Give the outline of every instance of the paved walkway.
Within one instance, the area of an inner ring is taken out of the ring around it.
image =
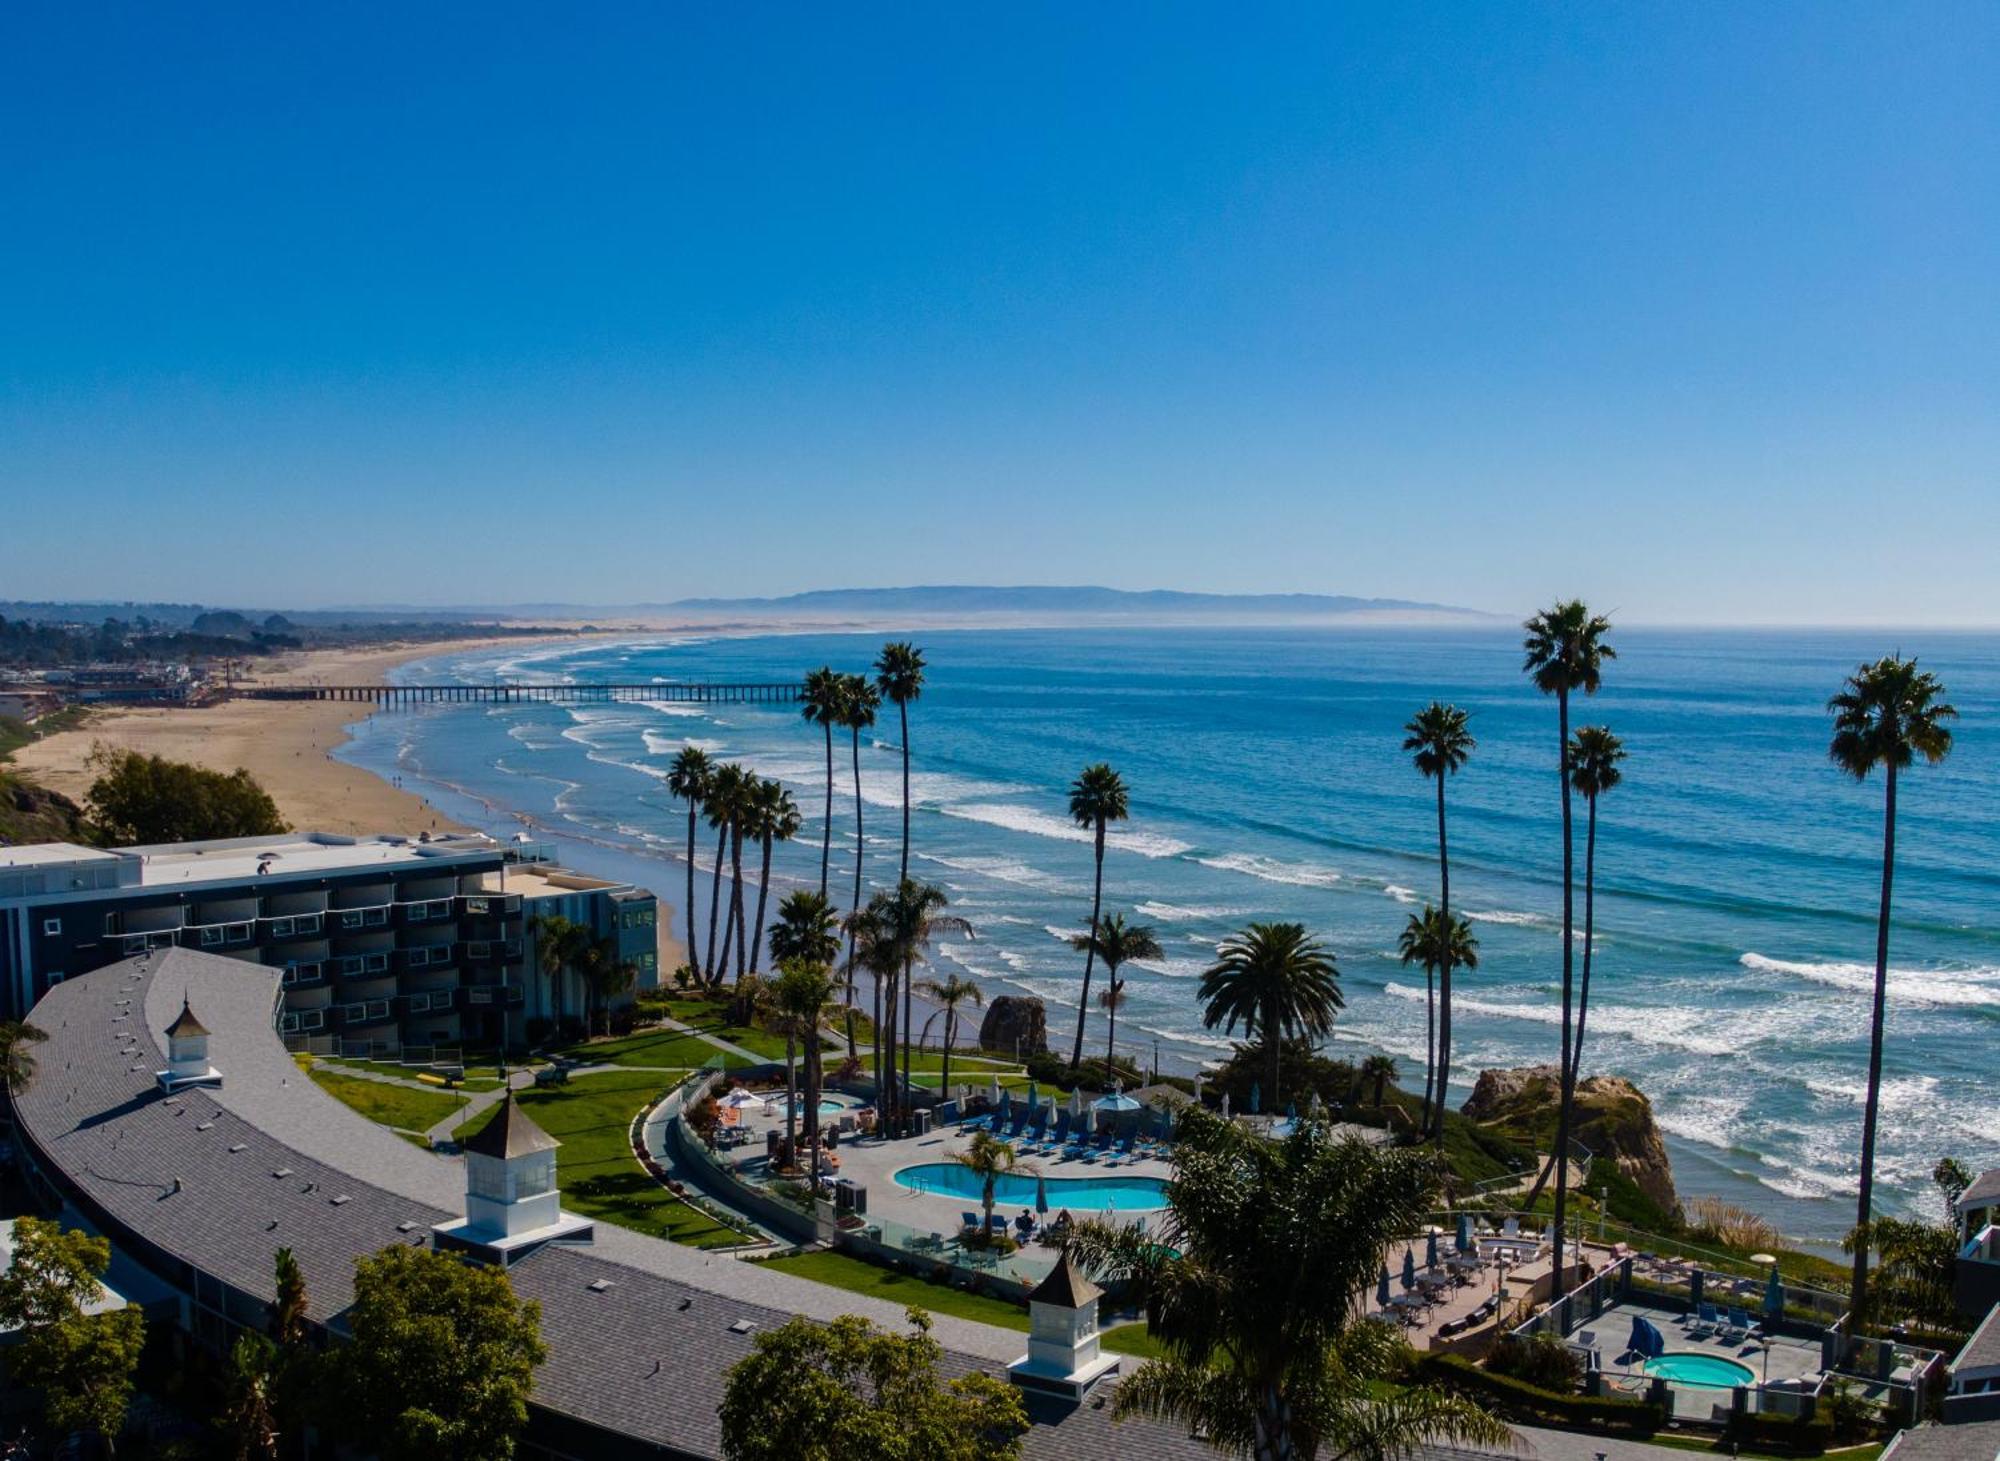
[[[1527,1455],[1538,1461],[1684,1461],[1688,1454],[1685,1450],[1626,1439],[1516,1425],[1515,1430],[1523,1442]]]

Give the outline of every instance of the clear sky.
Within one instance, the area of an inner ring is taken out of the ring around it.
[[[1974,4],[1178,5],[9,5],[0,25],[0,598],[110,596],[262,605],[636,600],[912,582],[1029,582],[1386,594],[1513,611],[1571,592],[1633,620],[2000,623],[2000,5]]]

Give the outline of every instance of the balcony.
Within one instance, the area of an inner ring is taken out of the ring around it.
[[[186,946],[209,950],[247,945],[255,941],[255,921],[229,922],[186,926],[181,931]]]
[[[517,938],[505,939],[470,940],[460,945],[465,961],[475,964],[519,962],[523,953],[523,941]]]
[[[330,929],[338,934],[356,932],[366,929],[387,928],[390,918],[390,908],[387,904],[368,907],[332,910],[328,915]]]
[[[402,949],[397,951],[397,960],[404,971],[444,966],[453,962],[455,946],[450,943],[430,946]]]
[[[503,983],[491,983],[466,986],[459,991],[465,1007],[498,1007],[513,1008],[520,1007],[524,1001],[524,992],[518,987]]]
[[[279,1029],[281,1034],[299,1034],[320,1032],[326,1029],[327,1010],[321,1009],[286,1011],[279,1016]]]
[[[456,1006],[459,991],[452,989],[440,989],[401,996],[405,1015],[410,1016],[447,1013]]]
[[[461,900],[464,914],[469,917],[487,917],[499,919],[510,919],[520,916],[522,900],[518,894],[495,894],[462,895]]]
[[[323,915],[316,913],[265,917],[263,921],[267,937],[273,940],[320,936],[323,928]]]
[[[285,964],[281,978],[282,987],[288,989],[318,987],[327,983],[329,977],[324,963],[318,961]]]
[[[131,957],[148,952],[173,946],[175,942],[175,930],[163,930],[147,933],[138,933],[123,935],[118,939],[122,957]]]
[[[397,1017],[391,999],[384,998],[357,1002],[332,1007],[341,1028],[352,1029],[394,1022]]]
[[[406,926],[449,921],[454,915],[454,900],[450,898],[407,902],[396,904],[402,923]]]
[[[336,975],[346,978],[364,977],[374,977],[389,973],[391,969],[391,951],[383,950],[361,954],[344,954],[327,961]]]

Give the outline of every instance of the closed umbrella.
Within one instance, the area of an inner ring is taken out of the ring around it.
[[[997,1107],[1001,1101],[1002,1093],[999,1077],[996,1073],[991,1077],[990,1090],[990,1099],[993,1105]]]
[[[1296,1123],[1298,1116],[1298,1108],[1295,1100],[1287,1103],[1286,1116],[1289,1121]]]
[[[1249,1092],[1248,1109],[1251,1115],[1260,1114],[1260,1083],[1254,1081]]]
[[[1080,1086],[1072,1089],[1070,1103],[1070,1110],[1073,1118],[1080,1117],[1084,1110],[1083,1094]]]
[[[1385,1308],[1389,1305],[1391,1297],[1390,1287],[1391,1275],[1386,1263],[1382,1266],[1377,1287],[1377,1301],[1379,1306]]]
[[[1039,1101],[1038,1083],[1031,1080],[1026,1093],[1026,1099],[1030,1109],[1031,1118],[1038,1107]]]
[[[1221,1106],[1221,1115],[1226,1120],[1230,1117],[1230,1099],[1229,1095],[1226,1091],[1222,1097]]]
[[[1785,1303],[1785,1293],[1778,1269],[1773,1265],[1769,1276],[1763,1302],[1763,1311],[1766,1317],[1776,1319],[1782,1316]]]
[[[1416,1266],[1413,1249],[1406,1248],[1402,1276],[1402,1287],[1407,1290],[1414,1288],[1416,1280]]]
[[[1000,1114],[1003,1120],[1011,1118],[1013,1105],[1011,1090],[1002,1090],[1000,1098]]]
[[[1038,1174],[1036,1182],[1035,1209],[1038,1215],[1046,1215],[1049,1210],[1049,1203],[1045,1178]]]
[[[1470,1230],[1471,1224],[1470,1215],[1461,1212],[1457,1218],[1457,1227],[1455,1239],[1455,1246],[1458,1252],[1463,1253],[1469,1251],[1472,1246]]]
[[[1438,1254],[1437,1231],[1433,1229],[1427,1233],[1427,1247],[1426,1266],[1433,1269],[1437,1267],[1439,1261]]]

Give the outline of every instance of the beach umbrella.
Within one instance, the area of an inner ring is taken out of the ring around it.
[[[1202,1073],[1198,1068],[1193,1079],[1193,1097],[1196,1104],[1201,1104],[1203,1092],[1202,1090],[1203,1078]]]
[[[1073,1118],[1081,1116],[1083,1111],[1083,1096],[1080,1086],[1072,1089],[1070,1096],[1070,1110]]]
[[[996,1107],[1000,1104],[1002,1093],[999,1077],[996,1072],[991,1078],[990,1093],[990,1100]]]
[[[1045,1177],[1038,1175],[1036,1179],[1035,1209],[1037,1213],[1045,1215],[1049,1210],[1049,1203]]]
[[[1703,1272],[1698,1265],[1693,1268],[1690,1283],[1690,1303],[1698,1309],[1703,1297]]]
[[[1470,1229],[1471,1221],[1469,1214],[1461,1212],[1457,1218],[1457,1227],[1455,1239],[1455,1245],[1458,1252],[1463,1253],[1469,1251],[1472,1246]]]
[[[1402,1285],[1405,1290],[1414,1288],[1416,1281],[1416,1268],[1415,1257],[1413,1248],[1406,1248],[1402,1276]]]
[[[1785,1303],[1785,1292],[1778,1270],[1774,1265],[1770,1273],[1763,1302],[1763,1311],[1766,1317],[1776,1319],[1782,1316]]]
[[[1249,1095],[1248,1108],[1251,1115],[1260,1114],[1260,1083],[1253,1081]]]
[[[1427,1244],[1426,1267],[1435,1269],[1439,1261],[1438,1254],[1437,1231],[1433,1229],[1427,1233]]]
[[[1295,1100],[1287,1103],[1286,1116],[1289,1121],[1296,1124],[1298,1117],[1298,1108]]]
[[[1011,1090],[1002,1090],[1000,1098],[1000,1113],[1003,1118],[1011,1118],[1013,1106]]]
[[[1026,1099],[1032,1116],[1039,1104],[1038,1083],[1031,1079],[1026,1094]]]
[[[1230,1099],[1229,1095],[1226,1091],[1222,1098],[1220,1111],[1222,1116],[1226,1121],[1230,1115]]]
[[[1389,1305],[1391,1297],[1390,1287],[1391,1279],[1390,1271],[1385,1261],[1381,1270],[1376,1293],[1378,1306],[1385,1308]]]

